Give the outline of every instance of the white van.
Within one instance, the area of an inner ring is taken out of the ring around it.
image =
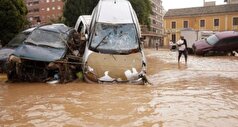
[[[141,36],[139,23],[136,14],[128,0],[100,0],[98,4],[94,9],[89,29],[89,35],[86,34],[87,41],[85,50],[83,58],[83,67],[84,77],[86,81],[91,82],[97,82],[101,83],[106,82],[128,82],[138,84],[142,84],[147,81],[145,77],[146,69],[146,59],[141,47],[140,38]]]
[[[80,56],[83,56],[85,49],[85,45],[86,47],[87,40],[89,33],[89,29],[91,21],[91,15],[83,15],[79,16],[79,17],[75,25],[75,28],[74,28],[77,32],[78,33],[80,34],[75,37],[75,38],[79,37],[79,40],[77,40],[79,43],[78,42],[79,46],[79,52]]]
[[[89,29],[91,21],[91,15],[82,15],[81,17],[80,15],[75,25],[75,30],[79,33],[88,34],[89,33]]]

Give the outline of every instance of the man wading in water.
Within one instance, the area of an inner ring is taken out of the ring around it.
[[[181,36],[179,41],[176,42],[176,43],[178,47],[178,65],[180,62],[180,58],[182,54],[184,55],[185,59],[185,64],[187,64],[187,43],[186,38],[185,40],[183,36]]]

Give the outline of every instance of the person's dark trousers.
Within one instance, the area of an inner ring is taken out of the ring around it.
[[[185,50],[179,50],[178,61],[179,63],[180,61],[181,55],[183,54],[185,58],[185,62],[187,63],[187,51]]]

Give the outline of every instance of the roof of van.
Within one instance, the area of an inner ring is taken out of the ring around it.
[[[129,1],[127,0],[100,0],[99,7],[99,16],[98,22],[111,23],[133,23],[133,10],[131,5]]]

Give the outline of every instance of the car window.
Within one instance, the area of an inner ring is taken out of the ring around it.
[[[23,42],[27,37],[30,33],[22,33],[24,32],[20,33],[13,38],[6,46],[7,47],[16,47],[23,43]]]
[[[237,44],[238,46],[238,37],[233,37],[231,38],[222,39],[221,41],[218,41],[220,42],[216,45],[230,45]]]
[[[85,32],[83,31],[84,29],[83,23],[81,21],[78,28],[78,32],[81,33]]]
[[[215,45],[219,40],[216,35],[211,35],[213,36],[210,36],[206,39],[207,43],[211,45]]]

